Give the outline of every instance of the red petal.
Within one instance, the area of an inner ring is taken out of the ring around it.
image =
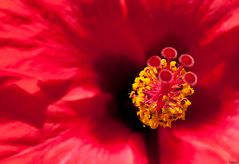
[[[47,105],[46,101],[45,101],[41,98],[37,96],[30,94],[24,90],[17,86],[13,85],[8,87],[7,87],[0,90],[0,100],[1,112],[0,110],[1,115],[8,118],[12,118],[26,122],[27,122],[36,126],[41,126],[44,120],[44,115],[45,109]]]
[[[18,121],[3,119],[1,119],[0,124],[0,140],[1,144],[0,149],[0,159],[16,154],[20,151],[22,151],[34,145],[38,144],[40,137],[40,131],[36,128],[28,124]]]
[[[68,102],[70,108],[66,106],[63,102],[57,105],[59,107],[57,108],[53,106],[49,107],[47,114],[48,118],[43,130],[44,139],[38,145],[28,149],[14,156],[4,160],[2,163],[31,163],[37,159],[41,163],[48,163],[52,161],[59,163],[64,161],[70,163],[78,161],[78,162],[95,163],[120,163],[132,164],[138,161],[143,164],[146,164],[147,160],[145,156],[144,148],[142,138],[137,134],[131,135],[128,129],[107,114],[111,113],[104,111],[110,109],[107,107],[109,104],[110,96],[106,94],[102,94],[95,97],[82,99],[73,103]],[[92,110],[96,107],[97,105],[97,110]],[[76,108],[77,113],[73,112]]]
[[[169,163],[180,164],[187,163],[192,160],[195,151],[194,147],[190,144],[186,142],[181,139],[176,137],[171,133],[169,129],[159,129],[159,146],[160,150],[159,153],[160,163]]]
[[[172,46],[181,52],[187,50],[187,53],[194,54],[188,51],[196,48],[200,44],[200,40],[208,37],[206,36],[211,36],[210,33],[224,23],[230,15],[238,6],[238,1],[228,2],[223,1],[223,6],[213,6],[214,1],[184,1],[178,0],[174,2],[168,1],[130,1],[126,1],[126,5],[128,10],[128,15],[129,21],[132,25],[139,36],[139,38],[143,43],[143,45],[147,47],[144,49],[150,49],[154,48],[156,51],[160,51],[163,47],[168,46]]]
[[[104,148],[100,147],[84,142],[84,140],[75,137],[71,138],[60,137],[58,138],[54,138],[54,140],[46,142],[46,143],[22,153],[22,154],[6,160],[1,163],[30,163],[35,162],[35,159],[38,159],[38,162],[43,163],[48,163],[53,161],[57,163],[65,162],[68,163],[73,163],[77,162],[84,163],[94,163],[96,162],[100,164],[108,163],[121,164],[123,163],[128,164],[133,164],[137,160],[140,164],[142,163],[147,164],[140,159],[134,159],[134,155],[131,148],[129,144],[122,145],[117,151],[110,151]]]
[[[218,115],[211,119],[211,122],[206,124],[207,123],[202,122],[200,128],[196,128],[192,129],[182,128],[178,127],[174,129],[174,134],[178,137],[188,142],[194,146],[199,152],[196,154],[197,160],[203,159],[207,159],[217,161],[220,163],[229,163],[232,161],[239,161],[239,154],[238,150],[239,142],[239,128],[238,124],[239,112],[239,102],[238,104],[239,96],[237,91],[236,93],[232,90],[228,90],[224,92],[225,96],[225,99],[222,105],[218,110],[222,111]]]

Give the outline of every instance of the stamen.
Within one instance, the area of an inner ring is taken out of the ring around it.
[[[168,47],[164,48],[161,52],[162,56],[169,60],[174,59],[177,57],[177,53],[176,49],[175,49],[171,47]]]
[[[187,54],[182,54],[179,58],[179,62],[185,67],[192,67],[194,64],[194,60],[192,56]]]
[[[137,76],[134,83],[132,86],[132,90],[130,94],[130,98],[132,98],[132,102],[138,109],[137,114],[142,123],[154,129],[160,126],[167,127],[171,127],[172,122],[180,119],[185,120],[185,113],[187,109],[191,104],[187,97],[194,93],[194,89],[192,88],[197,82],[197,77],[195,73],[191,72],[187,72],[184,67],[191,67],[194,63],[193,57],[185,53],[178,58],[180,63],[171,60],[177,57],[177,51],[171,47],[167,47],[162,50],[162,56],[167,59],[162,59],[158,56],[152,56],[148,59],[147,64],[149,66],[145,67],[140,73],[138,78]]]
[[[147,61],[147,65],[153,67],[159,68],[161,59],[160,57],[155,55],[156,56],[151,56]]]

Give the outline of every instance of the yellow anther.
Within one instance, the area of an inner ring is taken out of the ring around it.
[[[140,79],[142,78],[138,77],[136,78],[135,79],[135,83],[140,83]]]
[[[150,79],[149,78],[145,78],[142,80],[145,84],[149,84],[150,83]]]
[[[191,85],[186,84],[185,86],[184,84],[182,91],[181,92],[184,96],[188,96],[193,94],[194,92],[194,90],[189,86]]]
[[[182,104],[183,108],[186,108],[191,105],[191,102],[188,100],[187,99],[183,105]]]
[[[132,84],[133,91],[134,90],[135,90],[139,87],[138,83],[136,83]]]
[[[161,66],[159,67],[164,68],[168,67],[167,66],[167,61],[165,59],[161,59]]]
[[[135,93],[135,91],[131,91],[129,95],[129,97],[133,97]]]
[[[170,68],[172,71],[176,71],[177,69],[176,65],[176,61],[171,61],[170,64]]]
[[[162,98],[163,101],[168,101],[169,100],[167,96],[165,94]]]

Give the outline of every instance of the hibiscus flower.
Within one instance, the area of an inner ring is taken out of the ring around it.
[[[1,27],[0,32],[0,132],[0,157],[1,163],[11,164],[32,163],[103,164],[107,163],[112,164],[156,164],[203,163],[207,164],[234,163],[239,162],[239,83],[237,61],[239,61],[239,2],[235,0],[230,1],[222,0],[163,1],[157,0],[21,0],[5,1],[0,2]],[[159,55],[163,47],[174,47],[179,54],[189,54],[196,60],[191,70],[198,75],[198,83],[194,87],[195,93],[189,98],[192,103],[186,112],[184,121],[180,120],[173,122],[171,128],[159,127],[155,129],[144,127],[137,115],[137,110],[129,97],[134,80],[147,64],[147,60],[154,55]]]

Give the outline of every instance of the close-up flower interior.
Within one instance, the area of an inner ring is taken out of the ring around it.
[[[239,162],[239,0],[233,0],[52,0],[0,0],[0,160],[0,164],[235,164]]]

